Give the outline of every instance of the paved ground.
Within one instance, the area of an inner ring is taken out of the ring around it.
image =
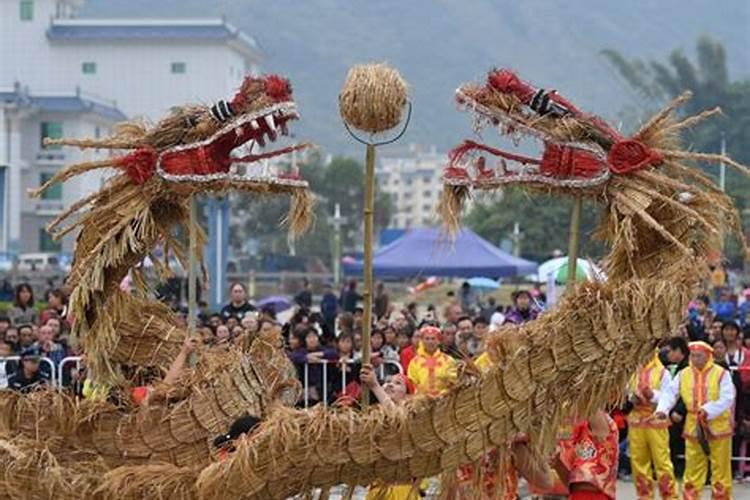
[[[636,498],[634,486],[632,482],[625,482],[619,481],[617,491],[617,500],[635,500]],[[750,484],[735,484],[733,492],[733,500],[750,500]],[[358,488],[352,498],[352,500],[364,500],[366,496],[366,489],[362,488]],[[338,500],[343,498],[343,491],[339,492],[333,491],[330,497],[331,500]],[[704,500],[710,498],[710,493],[707,489],[703,496]]]

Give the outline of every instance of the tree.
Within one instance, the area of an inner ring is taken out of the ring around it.
[[[301,175],[309,181],[311,191],[316,195],[316,221],[310,232],[298,238],[295,244],[298,256],[317,257],[329,264],[332,253],[332,230],[327,219],[334,214],[335,205],[339,203],[343,215],[347,217],[347,223],[342,226],[342,243],[345,248],[355,248],[361,239],[364,192],[364,170],[362,164],[350,158],[337,157],[325,165],[319,154],[311,154],[300,166]],[[241,220],[230,228],[230,243],[237,249],[242,248],[243,240],[251,237],[258,240],[260,253],[287,253],[287,240],[285,232],[279,225],[288,210],[289,200],[285,198],[243,197],[236,201],[234,211]],[[392,211],[392,203],[387,194],[376,191],[375,214],[375,230],[385,227],[390,219]]]
[[[693,94],[693,99],[687,103],[682,112],[686,114],[693,114],[719,106],[722,110],[722,115],[707,122],[685,134],[685,140],[695,151],[720,152],[722,136],[726,142],[728,154],[743,164],[750,164],[750,80],[730,81],[726,52],[720,43],[708,37],[701,37],[696,44],[696,63],[692,62],[681,50],[672,51],[667,62],[651,61],[647,63],[636,59],[630,60],[615,50],[607,49],[601,53],[644,101],[647,116],[669,101],[689,89]],[[750,208],[750,179],[739,172],[727,168],[726,190],[735,200],[740,210]],[[742,262],[742,257],[738,245],[729,245],[728,256],[735,263]],[[718,167],[704,167],[711,176],[718,177]]]
[[[523,257],[539,262],[547,260],[551,257],[554,250],[560,249],[567,253],[569,233],[569,225],[572,200],[541,195],[531,195],[520,189],[504,190],[502,198],[493,201],[477,202],[466,218],[466,224],[484,238],[495,244],[512,234],[514,224],[518,221],[523,237],[521,244],[521,253]],[[582,213],[581,238],[581,256],[596,259],[602,255],[602,245],[594,242],[590,236],[596,226],[598,212],[585,201]]]

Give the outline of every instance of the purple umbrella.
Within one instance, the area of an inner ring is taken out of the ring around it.
[[[277,313],[284,311],[293,306],[289,299],[283,296],[270,296],[264,298],[256,303],[257,309],[269,308],[273,309],[274,312]]]

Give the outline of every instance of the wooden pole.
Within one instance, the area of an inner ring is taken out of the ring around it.
[[[363,300],[364,306],[362,341],[362,364],[369,364],[371,356],[371,341],[373,286],[372,254],[373,244],[374,195],[375,145],[367,145],[366,156],[365,189],[364,218],[364,283]],[[369,406],[369,388],[365,385],[362,389],[362,398],[361,405],[364,410]]]
[[[197,317],[197,293],[196,286],[197,274],[196,270],[197,266],[196,258],[197,244],[197,220],[195,196],[191,196],[190,201],[189,246],[188,292],[188,335],[195,338],[197,335],[196,321]],[[190,364],[194,365],[196,361],[196,356],[193,352],[190,359]]]
[[[575,283],[577,274],[577,261],[579,252],[580,232],[582,201],[582,197],[575,197],[575,199],[571,214],[568,254],[568,270],[566,286],[566,293],[573,289],[573,284]]]

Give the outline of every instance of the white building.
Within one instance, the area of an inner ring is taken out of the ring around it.
[[[31,251],[56,247],[39,236],[39,224],[53,216],[72,200],[80,198],[101,181],[100,176],[65,186],[65,192],[54,191],[55,203],[41,203],[26,196],[25,189],[37,186],[45,177],[63,165],[81,159],[80,154],[71,149],[51,150],[41,147],[41,135],[78,137],[107,134],[114,122],[126,118],[142,117],[155,120],[165,115],[172,106],[192,102],[205,103],[231,98],[245,74],[256,72],[263,55],[255,40],[223,20],[115,19],[75,19],[82,0],[0,0],[0,167],[6,173],[0,191],[3,195],[0,237],[0,249]]]
[[[438,153],[433,145],[428,151],[414,144],[401,151],[395,149],[381,157],[376,168],[379,189],[389,194],[394,204],[394,213],[389,227],[403,229],[414,227],[433,226],[438,223],[435,210],[442,191],[442,172],[448,160],[446,153]]]

